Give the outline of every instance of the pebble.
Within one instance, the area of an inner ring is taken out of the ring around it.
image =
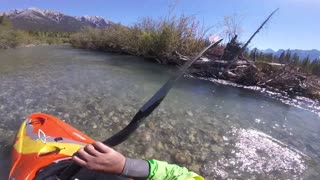
[[[208,157],[208,153],[206,152],[202,152],[200,156],[200,160],[204,162],[205,161],[206,161]]]
[[[25,102],[26,105],[28,105],[34,101],[31,99],[26,99]]]
[[[208,134],[211,138],[211,142],[215,144],[219,144],[223,143],[224,140],[223,139],[221,136],[219,136],[218,132],[215,132]]]
[[[177,152],[174,156],[174,161],[177,162],[177,163],[182,165],[183,164],[187,164],[191,163],[192,159],[191,156],[185,153],[179,152]]]
[[[142,133],[140,137],[141,141],[146,142],[150,142],[152,139],[152,137],[150,133],[146,132],[144,133]]]
[[[92,128],[95,129],[97,128],[97,125],[94,123],[93,122]]]
[[[159,140],[156,146],[156,147],[158,151],[162,151],[164,148],[163,143],[160,141]]]
[[[193,117],[193,113],[190,111],[186,111],[187,115],[191,117]]]
[[[105,123],[109,122],[109,118],[107,117],[102,117],[102,121]]]
[[[195,143],[196,141],[194,135],[195,134],[189,134],[189,136],[188,136],[191,143]]]
[[[114,123],[119,123],[119,118],[118,118],[114,116],[111,118]]]
[[[146,125],[149,129],[154,130],[155,128],[155,123],[152,121],[148,121],[150,122],[146,123]]]
[[[200,165],[196,164],[192,164],[189,168],[190,170],[195,172],[199,172],[200,168]]]
[[[222,137],[224,141],[228,141],[229,139],[225,136]]]
[[[168,140],[170,142],[173,144],[177,144],[177,138],[173,136],[170,136]],[[184,142],[180,142],[181,144]]]
[[[69,114],[65,114],[63,117],[66,119],[70,118],[69,117]]]
[[[111,112],[109,112],[108,116],[111,117],[115,114],[114,113],[112,110]]]

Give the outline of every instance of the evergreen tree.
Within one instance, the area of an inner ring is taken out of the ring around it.
[[[269,54],[265,54],[265,60],[269,62],[273,62],[273,54],[271,53],[267,53]]]
[[[310,64],[310,69],[312,73],[312,74],[316,75],[320,75],[320,60],[316,59]]]
[[[300,59],[297,53],[294,53],[292,60],[293,63],[297,65],[299,64],[300,60]]]
[[[254,48],[250,53],[249,57],[250,57],[251,60],[256,61],[257,55],[257,50],[258,52],[257,48]]]
[[[286,63],[291,62],[291,51],[289,50],[287,50],[285,54],[285,55],[284,59]]]
[[[305,58],[304,58],[301,64],[301,66],[306,70],[310,70],[308,69],[310,66],[310,57],[308,56]]]
[[[278,59],[279,62],[281,63],[285,63],[285,51],[283,51],[280,55]]]

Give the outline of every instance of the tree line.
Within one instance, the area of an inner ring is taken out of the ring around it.
[[[306,71],[315,75],[320,76],[320,59],[316,58],[317,59],[312,59],[308,56],[304,58],[300,58],[298,54],[297,53],[293,53],[289,50],[285,51],[282,52],[279,56],[272,53],[264,53],[259,51],[256,48],[254,49],[248,53],[247,53],[252,60],[257,61],[261,61],[278,63],[287,64],[291,64],[299,67]]]

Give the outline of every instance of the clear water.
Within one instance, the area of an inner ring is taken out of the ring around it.
[[[185,166],[209,179],[317,179],[320,175],[320,126],[319,107],[315,102],[309,101],[306,105],[310,108],[298,108],[304,106],[305,99],[291,100],[287,103],[277,97],[248,89],[217,84],[210,81],[184,77],[178,82],[158,109],[149,117],[144,125],[128,141],[115,148],[128,156],[134,158],[156,158]],[[74,49],[68,46],[43,46],[39,47],[13,49],[0,51],[0,167],[1,171],[0,179],[6,179],[9,169],[9,152],[14,135],[23,120],[32,112],[42,112],[51,114],[65,120],[72,125],[98,140],[104,140],[125,126],[139,108],[170,76],[176,69],[152,63],[137,57],[125,56]],[[299,103],[299,107],[289,102]]]

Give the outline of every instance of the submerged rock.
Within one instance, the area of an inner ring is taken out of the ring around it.
[[[146,127],[147,127],[152,130],[156,129],[155,128],[155,123],[152,121],[150,121],[146,123]]]
[[[217,145],[211,145],[210,147],[211,151],[213,151],[215,153],[219,153],[223,152],[223,148]]]
[[[155,150],[153,148],[149,147],[147,147],[144,153],[145,157],[148,158],[152,158],[154,156],[155,152]]]

